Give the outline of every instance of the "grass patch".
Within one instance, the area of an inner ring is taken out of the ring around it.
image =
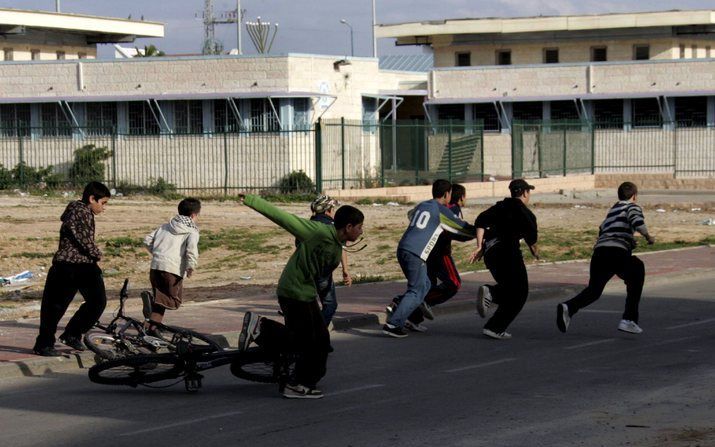
[[[365,205],[380,204],[385,205],[388,203],[397,203],[401,205],[409,205],[413,203],[402,199],[389,198],[379,197],[365,197],[367,198],[362,198],[354,202],[357,205]]]
[[[105,244],[105,249],[104,254],[107,256],[117,257],[127,252],[131,253],[135,253],[137,248],[143,247],[143,240],[139,238],[134,238],[126,236],[112,238],[103,240]]]
[[[267,249],[277,253],[281,247],[277,245],[265,245],[273,239],[284,233],[284,230],[276,230],[257,232],[244,228],[230,228],[217,231],[208,231],[202,232],[199,242],[199,252],[215,248],[224,248],[230,250],[243,252],[246,254],[258,254],[266,252]]]
[[[21,252],[19,253],[12,254],[13,259],[14,258],[27,258],[32,259],[51,258],[55,255],[54,254],[53,252],[46,253],[40,252]]]

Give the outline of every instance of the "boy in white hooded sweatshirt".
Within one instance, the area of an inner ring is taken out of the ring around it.
[[[166,309],[174,310],[178,309],[182,302],[183,280],[184,276],[191,277],[198,263],[198,252],[199,230],[196,224],[201,208],[201,202],[194,198],[185,198],[178,204],[178,214],[171,219],[168,223],[164,224],[145,237],[144,244],[152,256],[150,279],[153,291],[151,315],[150,320],[161,323]]]

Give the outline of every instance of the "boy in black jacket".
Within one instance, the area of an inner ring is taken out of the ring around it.
[[[538,232],[536,217],[526,206],[530,200],[530,194],[534,187],[522,179],[515,179],[509,185],[511,197],[504,199],[480,214],[476,220],[477,234],[477,249],[472,256],[472,262],[484,256],[485,264],[498,284],[494,286],[484,285],[478,290],[477,309],[480,316],[485,317],[488,309],[493,302],[499,307],[483,327],[483,334],[488,337],[501,340],[512,338],[506,329],[522,309],[528,295],[528,276],[520,248],[520,240],[524,239],[534,257],[539,259],[537,246]]]

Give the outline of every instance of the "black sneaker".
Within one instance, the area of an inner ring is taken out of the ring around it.
[[[383,333],[392,337],[398,338],[402,338],[407,337],[408,333],[401,327],[397,327],[387,323],[383,327]]]
[[[557,318],[556,320],[558,329],[563,333],[567,332],[570,322],[570,317],[568,307],[566,303],[560,303],[557,307]]]
[[[37,348],[39,347],[34,347],[33,349],[33,353],[40,356],[48,357],[52,357],[61,356],[62,354],[51,346],[46,346],[48,347]]]
[[[67,336],[64,335],[59,337],[59,341],[69,347],[75,350],[80,351],[84,351],[86,348],[82,341],[79,337]]]
[[[282,391],[282,395],[287,398],[294,399],[319,399],[324,397],[322,391],[314,388],[310,388],[299,384],[295,385],[287,384]]]

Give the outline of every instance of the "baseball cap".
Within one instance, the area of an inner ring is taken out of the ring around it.
[[[513,192],[530,190],[534,190],[535,186],[529,184],[523,179],[515,179],[510,182],[509,187],[510,191]]]

